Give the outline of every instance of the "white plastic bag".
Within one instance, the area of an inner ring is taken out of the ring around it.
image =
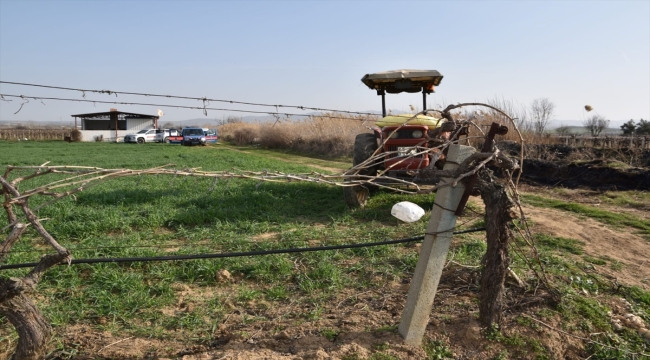
[[[396,204],[392,207],[391,214],[397,218],[405,222],[414,222],[420,219],[424,215],[425,211],[421,207],[416,204],[407,201],[403,201]]]

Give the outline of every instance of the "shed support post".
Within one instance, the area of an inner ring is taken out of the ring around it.
[[[433,208],[409,290],[406,304],[404,309],[398,331],[406,343],[413,346],[421,345],[428,321],[449,248],[456,221],[455,212],[465,190],[465,185],[460,181],[456,187],[446,186],[437,191]],[[445,170],[455,170],[459,164],[475,152],[474,147],[453,144],[449,148]],[[441,183],[448,183],[454,179],[443,179]]]

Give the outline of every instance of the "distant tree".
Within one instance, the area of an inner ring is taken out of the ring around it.
[[[166,122],[162,125],[162,129],[173,129],[175,127],[173,123],[171,122]]]
[[[533,126],[534,129],[537,134],[542,135],[547,127],[554,113],[555,104],[547,98],[539,98],[533,100],[530,107]]]
[[[218,126],[224,125],[226,124],[239,123],[243,122],[243,121],[242,117],[239,117],[230,115],[226,117],[219,120],[216,120]]]
[[[650,121],[642,119],[641,119],[637,125],[636,133],[639,135],[650,135]]]
[[[635,134],[636,128],[636,124],[633,119],[630,119],[630,120],[619,127],[623,130],[623,135],[631,135]]]
[[[597,114],[588,118],[583,122],[583,126],[589,131],[591,135],[596,137],[599,136],[602,131],[608,127],[610,121],[603,116]]]
[[[571,135],[571,127],[566,125],[562,125],[555,129],[556,133],[560,136],[567,136]]]

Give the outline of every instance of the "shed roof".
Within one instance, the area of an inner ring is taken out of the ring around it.
[[[151,115],[135,113],[118,111],[106,111],[108,112],[103,112],[91,113],[71,115],[71,117],[76,117],[88,119],[96,118],[94,119],[103,118],[109,118],[111,114],[116,114],[121,117],[138,118],[150,118],[152,119],[160,117],[157,115]]]

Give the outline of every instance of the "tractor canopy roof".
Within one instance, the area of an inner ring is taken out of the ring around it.
[[[439,85],[443,77],[437,70],[421,70],[403,69],[401,70],[387,71],[370,74],[366,74],[361,80],[365,85],[374,90],[383,90],[389,93],[398,94],[396,93],[407,92],[411,93],[423,91],[428,92],[433,92],[433,87]]]

